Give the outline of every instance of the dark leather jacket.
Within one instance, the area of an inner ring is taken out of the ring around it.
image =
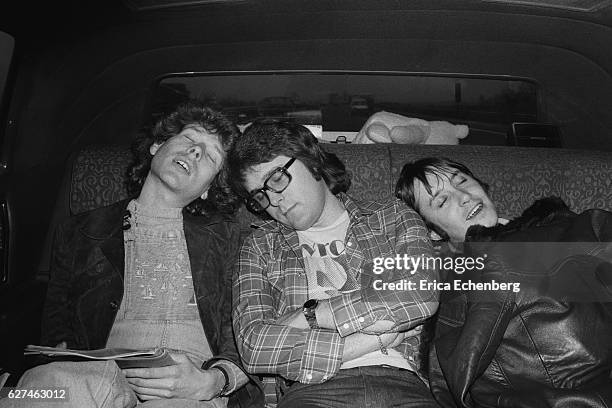
[[[538,201],[520,217],[506,226],[469,228],[463,254],[474,256],[487,254],[486,266],[482,273],[460,278],[502,282],[521,282],[520,293],[509,290],[488,292],[476,291],[456,293],[448,291],[442,293],[433,346],[430,353],[429,372],[431,389],[439,403],[445,407],[612,407],[612,302],[612,249],[612,213],[593,209],[576,216],[558,198]]]
[[[49,284],[43,315],[41,342],[53,346],[65,340],[70,349],[91,349],[104,348],[123,296],[124,255],[123,220],[128,200],[72,217],[58,228],[54,241]],[[194,216],[184,212],[184,229],[199,313],[208,342],[214,355],[203,367],[207,366],[219,359],[227,359],[242,367],[234,341],[230,319],[231,313],[231,269],[240,245],[239,226],[231,217],[221,215],[203,216]],[[232,395],[230,406],[263,406],[263,398],[258,387],[252,381]]]

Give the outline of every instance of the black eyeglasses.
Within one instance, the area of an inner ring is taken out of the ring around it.
[[[291,175],[288,171],[288,169],[296,159],[292,157],[284,166],[276,168],[266,179],[262,188],[252,192],[246,200],[246,204],[249,210],[256,212],[261,212],[268,208],[271,204],[269,197],[265,191],[271,191],[275,193],[282,193],[288,186],[292,179]]]

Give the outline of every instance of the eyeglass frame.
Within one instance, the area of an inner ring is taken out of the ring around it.
[[[296,158],[291,158],[285,165],[275,168],[264,181],[263,187],[255,190],[249,193],[248,197],[245,198],[245,203],[250,210],[259,213],[264,211],[271,206],[275,207],[266,191],[270,191],[279,194],[286,190],[292,180],[292,176],[287,169],[295,162]],[[286,186],[280,190],[275,189],[267,185],[268,181],[278,172],[282,172],[289,179]],[[263,193],[269,203],[264,207],[253,197],[259,193]],[[254,203],[259,209],[258,209],[252,204]]]

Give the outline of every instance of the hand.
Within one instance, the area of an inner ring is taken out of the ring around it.
[[[285,313],[276,320],[276,323],[280,325],[284,325],[300,329],[311,329],[303,313],[301,308],[291,312]]]
[[[419,335],[422,331],[424,326],[424,324],[419,324],[421,325],[416,326],[409,330],[405,332],[405,336],[406,338]]]
[[[383,345],[388,348],[392,348],[398,346],[405,338],[405,334],[403,331],[402,333],[396,332],[388,332],[390,333],[385,333],[378,335],[379,338]]]
[[[55,346],[55,348],[62,349],[67,349],[67,342],[65,341],[63,341],[59,343]]]
[[[226,380],[220,371],[215,369],[207,370],[202,370],[186,355],[173,353],[172,357],[177,364],[163,367],[143,368],[126,369],[122,370],[128,382],[141,401],[168,398],[180,398],[198,400],[210,400],[217,396],[223,387]]]
[[[404,332],[398,332],[396,338],[387,346],[391,348],[396,347],[400,344],[407,338],[419,335],[422,331],[423,327],[422,323],[421,325],[416,326],[409,330]]]
[[[423,325],[418,325],[409,330],[404,332],[391,332],[383,333],[379,334],[380,338],[385,347],[392,348],[399,346],[405,339],[414,336],[419,335],[423,329]],[[392,323],[388,321],[379,321],[368,327],[368,330],[372,329],[379,330],[384,329],[388,329],[391,327]]]
[[[407,337],[409,332],[398,332],[400,333],[395,333],[396,335],[394,339],[386,346],[389,348],[393,348],[399,346],[405,339]]]

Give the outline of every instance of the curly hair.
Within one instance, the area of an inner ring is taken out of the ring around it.
[[[187,126],[198,126],[213,134],[217,135],[226,154],[233,146],[240,133],[235,124],[228,119],[220,112],[210,108],[197,101],[189,101],[180,105],[172,112],[159,119],[150,129],[139,136],[134,142],[131,147],[134,160],[128,168],[126,181],[128,193],[134,198],[139,195],[151,167],[152,156],[149,148],[155,143],[161,144],[180,133]],[[227,160],[220,171],[214,179],[208,191],[208,195],[205,200],[199,197],[184,207],[188,212],[194,215],[205,215],[215,212],[230,214],[235,212],[240,204],[240,199],[234,195],[228,181]]]
[[[455,170],[460,172],[474,179],[483,189],[487,194],[489,190],[489,186],[474,175],[470,169],[465,165],[447,158],[429,157],[406,163],[402,169],[395,188],[395,196],[414,209],[420,214],[420,210],[416,204],[415,190],[415,186],[414,182],[417,180],[421,182],[428,193],[432,194],[432,187],[427,180],[427,175],[434,175],[439,179],[446,173]],[[448,234],[435,225],[424,218],[426,225],[440,236],[444,240],[448,240]]]
[[[231,185],[237,195],[245,200],[249,196],[244,186],[245,178],[248,169],[259,164],[271,161],[277,156],[282,155],[300,160],[309,170],[316,180],[323,179],[333,194],[344,192],[348,191],[351,183],[350,177],[342,161],[334,154],[326,152],[321,148],[313,134],[305,127],[296,123],[266,119],[255,122],[249,126],[230,152],[228,159],[228,166],[230,174]],[[267,213],[259,214],[263,218],[267,218]]]

